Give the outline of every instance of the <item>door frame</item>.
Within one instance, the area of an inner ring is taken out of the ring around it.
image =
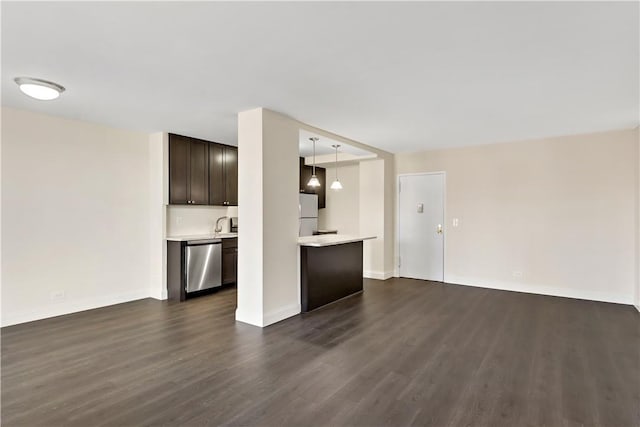
[[[447,188],[446,171],[435,171],[433,172],[427,172],[409,173],[397,174],[396,181],[396,211],[395,244],[394,250],[395,254],[394,265],[394,277],[400,277],[400,268],[399,264],[400,254],[400,245],[399,241],[400,237],[400,180],[402,177],[431,175],[443,175],[443,283],[447,283],[446,276],[446,268],[447,262],[446,258],[447,232],[448,228],[447,219]]]

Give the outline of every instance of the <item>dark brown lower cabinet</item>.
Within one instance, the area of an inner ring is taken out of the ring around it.
[[[237,282],[237,238],[222,239],[222,283],[223,285]]]
[[[302,312],[307,312],[343,298],[363,291],[363,241],[320,247],[314,247],[300,246],[301,282],[301,304]]]

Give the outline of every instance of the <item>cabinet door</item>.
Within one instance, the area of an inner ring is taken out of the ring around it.
[[[189,198],[192,204],[205,205],[209,203],[208,162],[208,142],[197,140],[190,140],[190,149],[189,194]]]
[[[311,177],[311,168],[305,165],[304,162],[304,157],[300,157],[300,192],[303,193],[307,193],[308,191],[307,187],[307,183]]]
[[[190,156],[190,143],[188,139],[180,136],[170,134],[169,138],[169,194],[170,204],[187,204],[189,200],[189,178]]]
[[[225,185],[225,192],[227,205],[237,206],[238,202],[238,153],[237,148],[228,146],[224,147]]]
[[[222,258],[222,284],[228,284],[237,282],[237,248],[229,248],[223,249]]]
[[[224,205],[226,200],[225,195],[224,160],[224,148],[222,145],[214,143],[210,143],[209,148],[209,205]]]
[[[316,173],[317,177],[321,184],[319,188],[316,188],[316,193],[318,196],[318,208],[320,209],[325,208],[326,204],[326,193],[327,189],[326,184],[327,186],[326,177],[326,169],[322,168],[316,167]]]

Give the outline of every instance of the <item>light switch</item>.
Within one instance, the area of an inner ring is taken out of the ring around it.
[[[457,218],[453,218],[452,222],[452,226],[454,227],[458,227],[459,223],[459,219]]]
[[[417,213],[423,213],[424,209],[424,207],[423,203],[419,203],[418,205],[417,203]]]

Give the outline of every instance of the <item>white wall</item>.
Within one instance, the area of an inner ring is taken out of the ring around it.
[[[636,280],[635,303],[636,308],[640,311],[640,126],[635,128],[635,132],[634,137],[636,142],[637,158],[636,169],[637,183],[636,198],[637,196],[636,219]]]
[[[326,208],[319,210],[318,224],[320,229],[336,229],[341,234],[349,234],[356,235],[360,234],[360,173],[359,164],[352,164],[348,165],[339,165],[338,170],[338,177],[344,189],[336,191],[329,188],[335,177],[335,167],[326,167]]]
[[[98,125],[2,107],[2,324],[7,325],[147,297],[150,289],[149,182],[150,176],[149,137],[145,134],[113,129]]]
[[[439,171],[447,172],[447,208],[445,281],[455,283],[631,304],[634,299],[635,267],[637,260],[635,242],[637,195],[637,131],[619,131],[459,149],[397,154],[396,159],[397,174]],[[460,218],[460,227],[450,227],[452,218]],[[514,277],[515,270],[523,273],[521,278]]]
[[[298,142],[299,129],[295,121],[279,114],[265,109],[256,109],[239,114],[238,142],[239,152],[239,223],[243,230],[239,233],[238,252],[238,305],[236,313],[237,320],[258,326],[266,326],[296,314],[300,312],[299,263],[297,242],[298,234],[298,179],[299,175]]]
[[[238,217],[238,207],[208,206],[189,206],[169,205],[167,208],[167,236],[188,235],[195,235],[212,233],[215,227],[216,220],[222,216],[230,217]],[[224,232],[229,232],[229,219],[220,222]]]

